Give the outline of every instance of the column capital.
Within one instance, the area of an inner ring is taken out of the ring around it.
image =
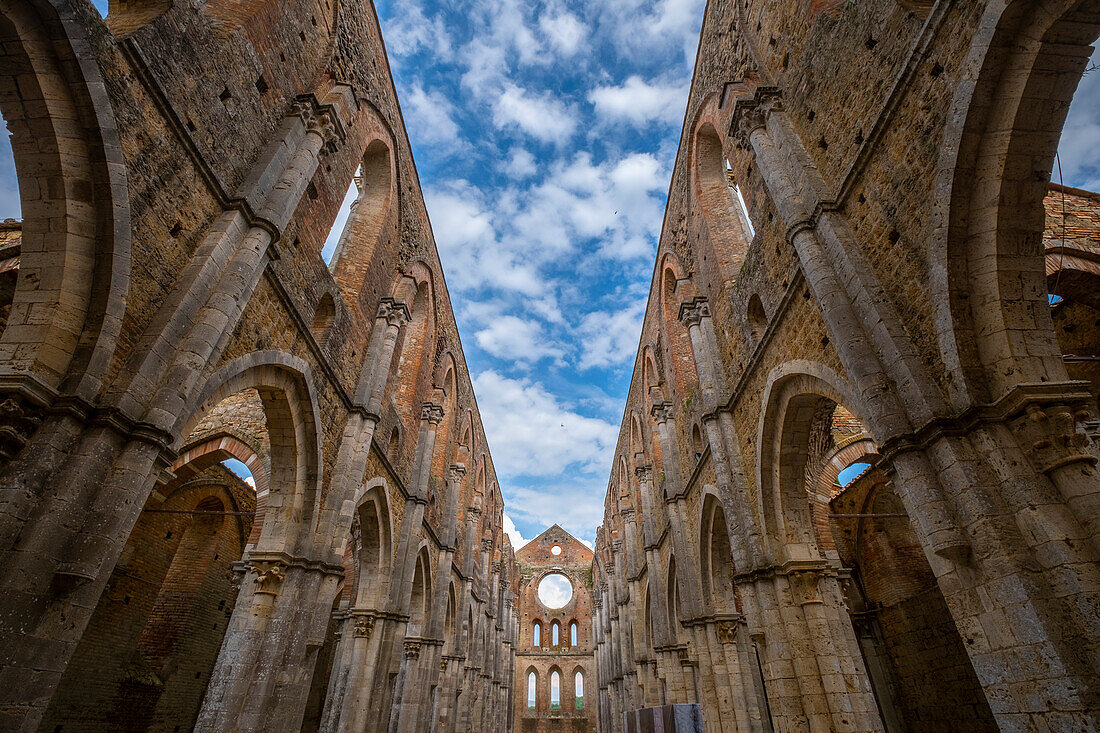
[[[681,304],[678,316],[680,321],[688,328],[699,325],[703,318],[710,318],[709,306],[706,298],[702,296],[697,296]]]
[[[758,88],[751,98],[743,98],[736,103],[732,117],[730,131],[741,147],[745,149],[750,149],[750,136],[755,130],[765,127],[768,115],[773,111],[783,110],[781,90],[777,87],[764,86]]]
[[[635,467],[635,473],[640,482],[650,482],[652,475],[652,467],[648,465],[640,465]]]
[[[382,298],[379,302],[376,318],[386,320],[388,325],[394,326],[399,328],[409,321],[411,317],[410,311],[405,303],[387,296]]]
[[[449,480],[454,483],[459,483],[467,473],[467,470],[465,464],[457,461],[449,466]]]
[[[430,424],[437,425],[442,421],[444,414],[444,408],[440,404],[432,402],[426,402],[422,404],[421,420],[429,422]]]
[[[336,144],[344,139],[346,134],[339,118],[330,105],[321,105],[313,94],[304,94],[297,97],[292,105],[291,114],[302,120],[306,127],[307,131],[319,135],[323,142],[323,150],[333,149]]]
[[[673,404],[668,401],[655,403],[651,409],[650,412],[655,421],[659,424],[666,422],[672,417]]]

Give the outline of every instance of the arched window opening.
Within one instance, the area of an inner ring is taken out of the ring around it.
[[[578,645],[578,625],[576,621],[570,622],[570,646],[574,646],[574,647]]]
[[[338,221],[341,232],[335,242],[326,242],[326,247],[332,246],[330,267],[343,292],[357,292],[363,283],[368,264],[372,262],[374,253],[388,222],[392,220],[390,213],[394,187],[393,165],[390,147],[381,140],[375,139],[367,147],[360,166],[344,200],[348,210],[343,222]]]
[[[256,488],[256,482],[252,473],[245,463],[235,458],[230,458],[221,462],[225,467],[254,489]]]
[[[695,462],[697,463],[702,459],[703,447],[702,435],[699,427],[697,424],[692,427],[692,442]]]
[[[578,670],[575,674],[574,684],[575,706],[576,710],[584,710],[584,685],[582,672]]]
[[[558,710],[561,708],[560,699],[560,675],[557,671],[551,672],[550,691],[550,708],[553,710]]]
[[[530,710],[534,710],[536,706],[537,680],[535,672],[531,671],[528,675],[527,688],[527,708]]]
[[[361,178],[361,167],[356,170],[355,175],[350,183],[342,201],[335,220],[322,247],[321,255],[326,264],[334,267],[333,259],[337,249],[351,234],[351,228],[348,223],[357,206],[359,197],[359,182]]]
[[[0,334],[6,326],[13,302],[19,266],[22,235],[21,204],[17,182],[16,170],[10,135],[0,134]]]
[[[768,320],[759,295],[753,294],[750,298],[748,305],[747,315],[747,319],[750,335],[753,341],[759,341],[763,336],[767,328]]]
[[[538,648],[541,644],[541,624],[536,621],[533,626],[533,646]]]
[[[552,634],[552,646],[557,647],[560,643],[560,627],[558,622],[554,621],[551,628]]]
[[[739,207],[739,212],[742,224],[748,233],[750,240],[755,236],[755,230],[751,221],[746,203],[739,187],[736,183],[733,173],[732,167],[727,158],[723,157],[724,168],[727,176],[727,182],[736,201]]]
[[[335,319],[335,307],[334,300],[331,294],[326,292],[321,297],[316,307],[310,330],[314,338],[320,346],[325,347],[332,326]]]

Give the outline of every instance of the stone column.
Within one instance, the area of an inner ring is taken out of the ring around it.
[[[424,512],[428,500],[429,482],[437,429],[444,415],[443,407],[437,403],[427,402],[422,405],[420,426],[414,468],[410,485],[411,490],[406,503],[400,539],[397,547],[398,569],[392,595],[401,614],[408,615],[412,589],[412,581]],[[428,629],[407,628],[403,659],[397,685],[400,694],[396,695],[392,713],[395,729],[401,733],[417,731],[424,696],[420,689],[422,640]]]
[[[332,531],[336,537],[350,529],[361,490],[359,482],[365,473],[381,403],[400,331],[410,318],[405,304],[387,297],[381,299],[355,397],[366,400],[366,414],[352,413],[345,428],[330,485],[332,516],[322,516],[321,527],[336,525]],[[371,684],[380,649],[379,641],[370,642],[375,620],[381,609],[382,598],[354,599],[348,622],[357,632],[342,634],[334,659],[322,722],[322,731],[360,730],[370,701]],[[343,546],[335,548],[335,556],[343,557]],[[341,496],[350,497],[345,501],[334,500]]]

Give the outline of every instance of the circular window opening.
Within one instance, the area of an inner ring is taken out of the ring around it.
[[[551,549],[551,553],[556,556],[560,555],[562,552],[562,548],[558,545],[554,545]]]
[[[571,599],[573,590],[571,583],[566,576],[559,573],[550,573],[539,582],[537,594],[539,599],[548,609],[558,609],[564,607]]]

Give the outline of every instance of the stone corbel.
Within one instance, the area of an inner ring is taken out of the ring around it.
[[[385,319],[388,325],[394,326],[399,328],[411,320],[411,314],[407,306],[403,301],[399,301],[387,296],[380,300],[377,313],[376,318]]]
[[[709,306],[705,297],[698,296],[682,303],[679,312],[678,317],[685,327],[689,328],[700,325],[703,318],[710,317]]]
[[[1025,409],[1023,415],[1009,421],[1009,427],[1033,468],[1040,473],[1049,473],[1061,467],[1078,462],[1096,463],[1096,458],[1086,452],[1088,440],[1086,435],[1076,432],[1076,425],[1078,416],[1072,407],[1064,403],[1057,403],[1041,405],[1032,401]]]
[[[656,423],[661,424],[667,422],[672,418],[673,410],[673,406],[671,402],[666,401],[654,404],[650,411],[653,418]]]
[[[732,644],[737,642],[737,632],[738,624],[734,621],[722,621],[718,623],[716,632],[719,642],[723,644]]]
[[[265,595],[276,596],[286,576],[287,565],[280,561],[256,561],[249,566],[249,572],[255,574],[256,595]]]
[[[422,404],[421,420],[426,421],[433,425],[437,425],[442,421],[444,414],[444,408],[440,404],[432,402],[426,402]]]

